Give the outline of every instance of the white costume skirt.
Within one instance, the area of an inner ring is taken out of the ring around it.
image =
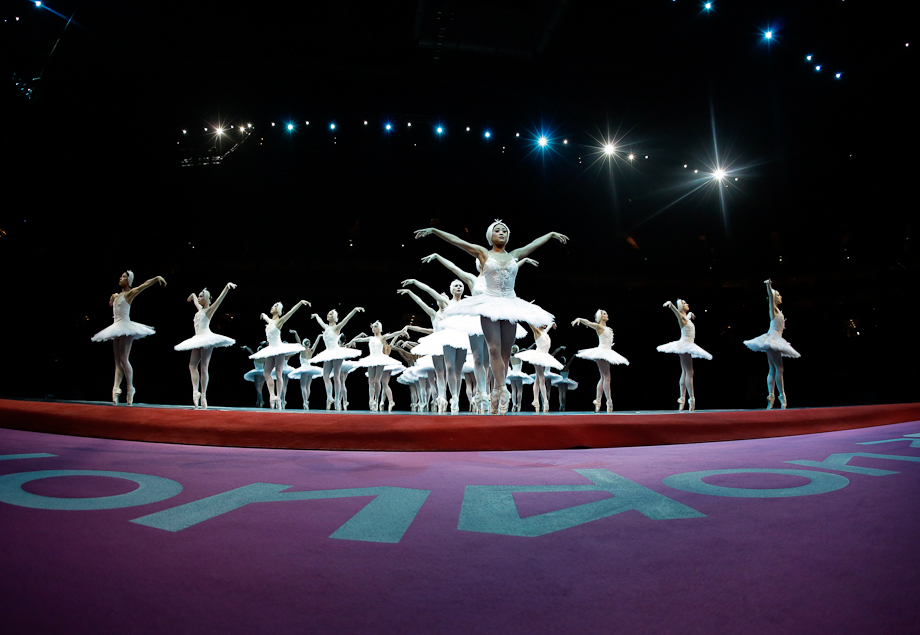
[[[285,356],[300,352],[305,350],[305,347],[299,344],[291,343],[281,343],[280,345],[274,346],[268,346],[249,356],[249,359],[265,359],[281,355]]]
[[[576,357],[597,361],[598,360],[605,360],[612,364],[622,364],[629,365],[628,359],[610,349],[596,347],[594,348],[581,350],[576,353]]]
[[[263,377],[263,369],[253,369],[244,374],[243,378],[247,381],[255,382],[257,377]]]
[[[443,355],[443,346],[449,346],[461,350],[470,350],[469,336],[463,331],[445,328],[434,333],[420,338],[417,346],[412,349],[412,353],[418,355]]]
[[[678,340],[657,347],[657,352],[681,354],[689,354],[694,358],[700,358],[710,360],[712,359],[712,355],[694,343],[682,340]]]
[[[404,368],[404,365],[397,360],[387,355],[380,354],[378,355],[369,355],[356,361],[356,365],[363,367],[383,366],[387,369],[398,368]]]
[[[568,389],[571,390],[577,389],[579,383],[575,381],[568,378],[563,378],[561,375],[557,378],[553,378],[551,382],[551,386],[557,386],[564,385],[568,386]]]
[[[506,384],[510,385],[512,378],[518,378],[522,379],[524,385],[529,385],[534,383],[534,379],[529,375],[517,370],[510,370],[506,375]]]
[[[468,336],[483,336],[480,317],[471,315],[458,315],[448,318],[444,318],[441,322],[441,327],[445,329],[448,328],[458,330],[467,333]],[[516,329],[515,338],[520,339],[526,337],[528,333],[520,324],[516,324]]]
[[[790,343],[780,336],[775,333],[770,332],[750,340],[744,341],[744,345],[754,352],[765,352],[768,350],[774,350],[780,352],[783,357],[794,358],[799,358],[800,354],[792,347]]]
[[[311,364],[322,363],[328,361],[332,361],[340,359],[351,359],[360,357],[361,351],[355,349],[351,349],[340,346],[332,349],[325,349],[322,353],[311,358]]]
[[[132,336],[139,339],[155,333],[155,328],[128,320],[115,321],[116,322],[94,335],[91,339],[97,342],[106,341],[125,336]]]
[[[449,307],[444,313],[445,317],[464,315],[481,316],[486,317],[494,321],[505,320],[513,322],[523,322],[540,327],[550,325],[554,320],[553,315],[536,305],[516,297],[510,298],[482,294],[468,297]]]
[[[174,350],[179,351],[208,348],[225,347],[235,344],[235,340],[225,336],[216,334],[210,331],[195,336],[184,341],[179,344],[174,346]]]
[[[533,350],[528,350],[516,353],[515,356],[519,359],[535,366],[540,366],[557,369],[561,369],[565,366],[557,360],[551,355],[547,353],[543,353]]]
[[[289,379],[301,379],[306,378],[310,380],[322,375],[322,369],[311,365],[307,364],[293,370],[289,375]]]
[[[561,379],[561,375],[545,369],[544,374],[544,380],[549,379],[550,381],[550,386],[555,385],[555,381],[558,379]],[[536,381],[536,373],[529,375],[532,381]]]

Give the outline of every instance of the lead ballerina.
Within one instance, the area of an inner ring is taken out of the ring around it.
[[[511,350],[516,338],[516,323],[521,322],[541,326],[554,322],[553,315],[534,304],[524,301],[516,296],[514,288],[519,260],[527,256],[551,239],[556,239],[564,244],[569,240],[565,235],[555,232],[547,233],[521,248],[508,252],[506,248],[510,234],[509,226],[500,220],[496,220],[489,227],[486,233],[489,249],[467,242],[452,234],[431,227],[414,232],[416,238],[434,235],[474,256],[479,260],[486,283],[485,291],[481,294],[463,299],[446,310],[443,316],[462,315],[472,315],[479,316],[489,354],[490,364],[495,381],[494,388],[490,396],[490,413],[506,414],[512,394],[505,387],[506,373],[510,362]]]
[[[211,295],[207,288],[203,289],[198,295],[190,294],[186,301],[194,302],[197,311],[193,319],[195,331],[195,336],[184,341],[173,347],[177,351],[191,351],[189,367],[193,389],[193,403],[196,410],[200,407],[204,409],[208,409],[206,394],[209,381],[209,364],[214,348],[235,345],[235,340],[225,336],[213,333],[210,329],[211,320],[229,291],[236,288],[236,284],[228,282],[224,289],[215,301],[211,303]]]
[[[678,353],[681,365],[679,411],[683,411],[689,395],[689,411],[694,411],[696,403],[693,382],[693,365],[692,358],[712,359],[712,355],[694,343],[695,335],[695,325],[691,320],[695,318],[694,314],[689,311],[689,305],[679,298],[676,305],[668,300],[663,306],[670,309],[676,315],[681,331],[681,339],[657,347],[657,351],[667,353]]]
[[[783,357],[799,358],[800,354],[783,338],[784,324],[784,316],[778,305],[782,303],[782,295],[773,288],[771,278],[764,281],[766,285],[771,322],[768,332],[751,340],[744,341],[745,346],[754,352],[766,352],[769,366],[767,381],[768,386],[767,409],[772,409],[774,402],[774,387],[778,389],[781,408],[787,409],[787,401],[784,386],[784,378]]]
[[[113,324],[94,335],[91,341],[114,341],[115,375],[112,396],[113,405],[117,405],[121,392],[120,385],[123,377],[127,385],[127,404],[132,406],[135,393],[133,382],[133,368],[129,360],[133,341],[156,333],[153,327],[131,321],[130,316],[131,304],[138,294],[156,283],[166,287],[166,280],[160,276],[148,280],[137,287],[133,289],[134,273],[129,269],[118,278],[121,292],[110,296],[109,304],[113,309]]]

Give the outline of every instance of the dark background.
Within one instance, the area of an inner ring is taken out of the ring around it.
[[[211,328],[253,348],[265,337],[260,315],[278,300],[291,307],[301,297],[314,303],[287,323],[311,340],[319,331],[309,313],[366,308],[344,331],[350,338],[379,318],[387,330],[400,328],[418,309],[394,291],[410,276],[445,290],[453,277],[437,264],[422,265],[419,258],[436,251],[472,272],[473,259],[434,237],[414,242],[411,231],[433,225],[480,243],[494,217],[508,221],[513,249],[551,230],[569,235],[570,244],[551,243],[534,254],[541,266],[520,272],[517,291],[558,316],[552,342],[573,351],[596,345],[594,332],[568,323],[604,307],[610,314],[616,348],[632,365],[613,370],[616,409],[671,409],[677,396],[678,361],[654,348],[678,337],[677,323],[661,303],[683,297],[696,313],[697,342],[715,356],[694,366],[700,408],[762,408],[767,361],[741,344],[769,327],[763,280],[770,276],[785,298],[786,337],[803,356],[786,364],[787,393],[793,407],[917,401],[918,370],[911,355],[917,271],[917,205],[908,194],[916,171],[916,128],[907,92],[916,79],[907,2],[883,7],[857,2],[717,2],[709,13],[693,2],[344,2],[234,7],[218,2],[96,4],[69,1],[42,6],[22,1],[2,10],[3,180],[0,197],[1,332],[5,335],[0,397],[108,400],[113,370],[111,346],[89,339],[112,321],[107,301],[124,269],[133,268],[139,282],[162,274],[169,286],[145,291],[132,306],[132,319],[156,327],[157,335],[137,341],[131,356],[140,403],[189,403],[188,355],[171,349],[193,333],[189,293],[237,282]],[[253,365],[238,347],[214,352],[208,401],[213,405],[251,406],[253,386],[240,378]],[[570,396],[570,409],[589,409],[598,372],[591,362],[577,360],[570,373],[582,386]],[[715,165],[716,136],[720,164],[731,169],[726,187],[702,179]],[[351,378],[353,407],[364,408],[362,379]],[[254,125],[245,142],[235,129],[218,138],[213,128]],[[623,151],[610,162],[598,150],[609,139]],[[408,392],[393,384],[400,407],[408,406]],[[541,132],[552,139],[548,150],[533,145]],[[770,25],[777,35],[768,46],[761,35]],[[808,53],[824,66],[819,73],[804,59]]]

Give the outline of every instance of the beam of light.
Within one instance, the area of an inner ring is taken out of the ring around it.
[[[842,73],[836,73],[835,76],[836,79],[841,79],[842,75]]]
[[[711,2],[707,2],[704,4],[704,8],[707,10],[711,10],[712,6],[712,4]]]
[[[773,37],[773,31],[769,30],[768,30],[764,32],[764,38],[770,41]]]
[[[334,130],[336,129],[336,125],[335,123],[331,123],[330,126],[330,130]]]
[[[611,143],[607,143],[603,148],[604,153],[608,156],[612,156],[614,155],[616,150],[615,145]]]
[[[813,56],[811,55],[807,55],[806,57],[806,61],[812,61]]]
[[[439,135],[443,134],[444,130],[442,126],[437,126],[436,131],[437,134]]]
[[[491,133],[490,131],[486,131],[484,134],[484,137],[488,139],[489,138],[491,138]]]
[[[546,136],[540,136],[538,140],[538,145],[541,147],[546,147],[548,143],[548,140]]]
[[[628,157],[629,160],[631,161],[635,159],[635,155],[633,154],[629,154]]]
[[[385,130],[388,131],[392,130],[392,126],[390,123],[386,123],[385,126]]]
[[[821,71],[821,65],[816,65],[815,68],[816,73]]]
[[[715,180],[722,181],[726,177],[726,173],[722,168],[717,167],[715,171],[712,174],[712,178]]]
[[[289,131],[293,131],[294,127],[294,125],[289,123],[287,126],[287,130]]]

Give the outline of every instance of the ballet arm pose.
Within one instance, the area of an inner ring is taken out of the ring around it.
[[[772,286],[772,279],[768,279],[764,281],[767,290],[770,316],[771,321],[775,318],[776,308],[777,310],[776,293]]]
[[[680,326],[682,327],[688,322],[688,317],[677,308],[670,300],[664,303],[663,307],[670,308],[677,318]]]
[[[476,277],[468,273],[463,271],[452,262],[436,253],[434,253],[421,259],[423,263],[429,263],[436,259],[439,262],[465,284],[468,288],[472,288],[476,281]]]
[[[310,354],[310,358],[314,354],[318,345],[322,338],[320,336],[316,338],[311,347],[309,339],[302,341],[297,331],[293,329],[289,329],[289,331],[295,338],[298,344],[304,345],[307,353],[307,350]]]
[[[312,306],[307,300],[301,300],[291,308],[288,312],[283,315],[279,315],[277,325],[276,325],[279,330],[294,313],[303,305]],[[271,321],[271,318],[263,313],[261,316],[267,323]]]
[[[392,351],[397,353],[406,361],[409,366],[413,365],[416,360],[419,356],[414,355],[408,351],[401,347],[409,342],[403,342],[399,345],[393,345]]]
[[[443,294],[437,292],[429,286],[415,279],[407,279],[402,282],[403,287],[413,284],[423,291],[430,295],[438,304],[441,309],[447,308],[448,304],[448,298]]]
[[[410,290],[406,289],[400,289],[396,292],[401,295],[408,295],[428,316],[432,320],[433,324],[437,319],[436,312],[422,301],[417,295]],[[411,330],[423,332],[419,330],[423,327],[409,326]],[[424,332],[431,333],[431,329]]]
[[[564,346],[559,346],[550,354],[554,357],[557,357],[560,353],[566,349],[566,347]],[[555,325],[554,323],[554,327],[555,329]]]
[[[247,346],[244,345],[240,347],[240,348],[246,351],[249,355],[253,355],[254,354],[252,350]]]
[[[488,250],[478,245],[470,243],[452,234],[433,228],[427,228],[420,230],[416,230],[415,237],[417,239],[432,235],[436,236],[476,257],[483,265],[488,255]]]
[[[600,324],[593,322],[583,318],[577,318],[570,323],[574,326],[581,324],[594,330],[599,334],[602,334],[604,331],[604,327]]]
[[[370,341],[371,337],[362,332],[346,344],[345,343],[344,347],[349,348],[355,348],[356,343],[366,343]]]
[[[124,294],[125,300],[130,304],[132,303],[134,298],[141,292],[157,283],[161,286],[166,286],[166,282],[164,278],[160,276],[155,277],[150,279],[138,286],[127,290]],[[110,300],[110,305],[114,303],[114,298],[118,296],[115,293]]]
[[[345,325],[359,312],[363,312],[366,310],[362,307],[356,307],[347,314],[345,318],[338,323],[335,328],[336,333],[340,334]]]
[[[510,252],[513,257],[520,259],[527,256],[538,248],[546,244],[551,239],[559,240],[562,244],[566,244],[569,239],[567,236],[557,232],[550,232],[536,239],[523,247],[513,250]]]
[[[229,290],[237,288],[237,285],[229,281],[216,300],[214,300],[206,310],[206,313],[209,320],[212,319],[218,308],[226,296]],[[195,297],[195,303],[197,310],[201,309],[200,304]]]

